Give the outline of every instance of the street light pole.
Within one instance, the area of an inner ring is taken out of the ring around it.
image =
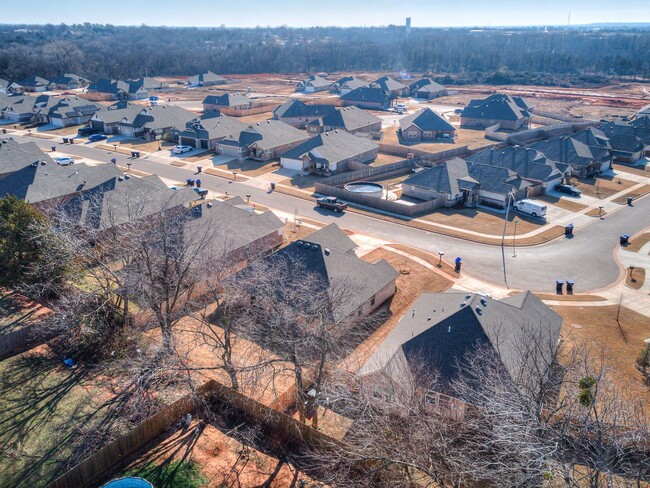
[[[515,225],[514,229],[513,240],[513,257],[515,258],[517,257],[516,250],[516,241],[517,225],[519,221],[516,217],[514,220],[514,225]]]
[[[504,221],[504,225],[503,229],[501,245],[504,282],[509,290],[509,286],[507,282],[507,277],[505,255],[505,238],[506,228],[508,220],[509,214],[509,209],[512,201],[513,195],[512,193],[509,193],[508,198],[506,204],[506,213]]]

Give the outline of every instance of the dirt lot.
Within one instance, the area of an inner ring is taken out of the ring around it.
[[[632,399],[643,400],[645,405],[650,405],[650,388],[643,384],[643,378],[640,372],[635,368],[635,362],[644,346],[644,340],[650,337],[650,319],[622,306],[620,313],[620,328],[616,320],[618,305],[586,307],[572,306],[567,307],[555,306],[551,307],[564,318],[562,334],[566,344],[570,347],[578,341],[591,343],[599,350],[604,350],[607,363],[611,369],[611,374],[617,385],[625,395]]]
[[[368,165],[371,166],[376,167],[397,162],[405,160],[404,158],[399,156],[394,156],[386,154],[382,154],[380,153],[375,160]]]
[[[363,256],[363,261],[374,262],[380,259],[386,259],[400,274],[397,279],[397,291],[389,304],[391,317],[355,350],[345,361],[344,367],[352,371],[356,371],[372,353],[374,349],[396,325],[404,312],[420,294],[428,292],[441,292],[451,288],[453,282],[444,276],[428,269],[416,262],[401,255],[382,248],[379,248]]]

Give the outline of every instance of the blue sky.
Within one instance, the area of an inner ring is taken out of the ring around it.
[[[114,0],[107,2],[72,0],[23,0],[10,8],[2,9],[0,23],[68,24],[88,22],[127,25],[213,26],[243,27],[287,25],[297,27],[320,25],[361,26],[404,24],[404,17],[411,16],[413,27],[444,26],[566,25],[570,11],[572,25],[599,22],[650,22],[650,0],[491,0],[326,0],[322,2],[308,2],[304,0],[174,0]]]

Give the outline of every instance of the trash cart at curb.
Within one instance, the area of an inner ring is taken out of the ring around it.
[[[456,272],[460,272],[462,264],[462,260],[461,257],[457,257],[455,260],[455,270]]]
[[[565,226],[565,235],[568,236],[573,236],[574,226],[572,223]]]
[[[567,280],[566,283],[567,294],[573,294],[574,282],[575,284],[574,280]]]
[[[630,236],[628,234],[624,234],[620,236],[620,245],[623,246],[628,245]]]
[[[634,197],[630,196],[628,196],[627,199],[627,204],[628,206],[632,206],[632,204]]]
[[[563,293],[564,280],[556,280],[556,293],[561,294]]]

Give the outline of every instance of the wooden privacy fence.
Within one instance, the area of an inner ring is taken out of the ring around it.
[[[39,333],[36,326],[26,326],[17,330],[4,334],[0,335],[0,360],[7,358],[43,343],[47,338]]]
[[[431,160],[440,161],[445,159],[449,159],[453,157],[461,157],[466,154],[468,150],[468,145],[460,146],[450,149],[433,153],[416,149],[410,147],[379,143],[379,152],[386,154],[407,158],[409,154],[413,154],[415,158],[420,158],[424,160]]]
[[[173,423],[194,410],[196,404],[191,397],[187,396],[169,405],[122,436],[108,444],[65,473],[47,486],[47,488],[83,488],[97,485],[97,481],[108,475],[129,456],[163,433]],[[305,443],[318,448],[324,448],[340,445],[339,441],[319,431],[314,429],[294,418],[252,399],[237,391],[214,380],[210,380],[196,390],[196,396],[210,396],[229,404],[267,428],[275,430],[291,442]]]
[[[240,117],[249,115],[253,115],[273,111],[279,104],[263,104],[265,105],[252,106],[247,108],[231,107],[224,107],[220,109],[221,114],[236,117]]]

